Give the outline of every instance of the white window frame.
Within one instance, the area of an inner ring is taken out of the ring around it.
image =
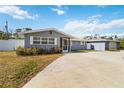
[[[40,39],[40,36],[33,36],[33,45],[40,45],[42,43],[40,41],[41,40],[34,40],[34,37],[39,37]],[[40,44],[34,44],[34,41],[39,41],[40,42]]]
[[[49,45],[50,43],[48,42],[52,42],[48,39],[54,39],[54,41],[51,41],[54,43],[51,45],[55,45],[55,38],[50,38],[46,39],[49,41],[47,41]]]
[[[48,44],[48,40],[50,38],[46,37],[40,37],[40,44],[43,45],[47,45]],[[47,43],[47,44],[42,44],[42,41],[46,41]],[[42,38],[46,38],[47,40],[42,40]]]
[[[33,36],[33,45],[57,45],[57,38],[51,37],[43,37],[37,36]],[[47,38],[47,44],[42,44],[42,38]],[[54,44],[49,44],[49,40],[50,38],[54,39]],[[40,37],[40,40],[34,40],[34,37]],[[40,41],[40,44],[34,44],[34,41]]]

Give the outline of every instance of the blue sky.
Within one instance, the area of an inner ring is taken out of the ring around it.
[[[111,35],[115,34],[120,35],[124,35],[124,6],[95,6],[73,5],[70,6],[66,5],[61,6],[45,5],[35,5],[29,6],[0,6],[0,29],[3,29],[6,19],[9,23],[9,28],[12,29],[29,27],[33,29],[52,28],[50,27],[54,28],[53,27],[72,35],[79,37],[86,35],[98,34],[103,35]]]

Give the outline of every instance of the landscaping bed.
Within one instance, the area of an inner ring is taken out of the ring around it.
[[[48,65],[56,59],[60,57],[61,56],[63,55],[59,54],[48,54],[44,55],[28,56],[17,56],[15,52],[16,51],[10,51],[8,52],[0,52],[0,85],[1,89],[3,87],[21,87],[26,83],[39,72],[41,71]]]

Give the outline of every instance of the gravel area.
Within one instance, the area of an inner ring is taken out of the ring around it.
[[[62,57],[58,59],[48,66],[42,71],[27,83],[24,87],[25,88],[44,88],[42,87],[51,88],[98,88],[98,87],[102,88],[102,87],[106,88],[111,87],[111,88],[116,87],[124,87],[124,51],[112,52],[107,51],[105,52],[99,52],[81,53],[70,53],[66,54]]]

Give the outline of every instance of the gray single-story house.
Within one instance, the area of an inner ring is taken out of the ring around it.
[[[28,31],[24,33],[25,41],[24,39],[25,43],[25,48],[33,47],[38,48],[42,48],[49,51],[51,48],[56,47],[60,47],[62,50],[62,52],[67,52],[71,51],[70,40],[70,39],[74,38],[73,36],[69,35],[57,30],[58,29],[52,28],[47,28],[49,29],[44,29],[34,30]]]
[[[74,37],[63,32],[56,30],[58,29],[52,28],[48,28],[46,29],[33,30],[25,32],[24,33],[24,38],[25,36],[24,43],[24,47],[26,48],[33,47],[38,48],[42,48],[49,51],[50,49],[54,47],[58,47],[62,49],[62,52],[69,52],[75,50],[85,50],[83,49],[90,50],[101,50],[103,51],[111,49],[117,49],[119,48],[119,44],[121,44],[117,41],[113,40],[85,40],[77,38]]]
[[[101,50],[102,51],[114,49],[119,49],[120,47],[120,42],[116,40],[111,40],[101,39],[97,39],[95,40],[91,40],[85,41],[87,44],[87,49],[94,50]]]

